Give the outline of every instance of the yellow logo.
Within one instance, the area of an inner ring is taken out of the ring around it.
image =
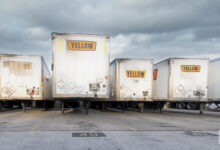
[[[23,62],[9,61],[5,61],[4,64],[5,67],[9,67],[11,69],[32,69],[32,63],[30,62]]]
[[[90,41],[67,41],[69,51],[70,50],[75,50],[90,51],[95,51],[96,49],[96,42]]]
[[[127,78],[145,78],[146,72],[147,71],[135,70],[126,70],[126,74]]]
[[[185,72],[200,72],[200,66],[198,65],[182,65],[181,68],[182,71]]]

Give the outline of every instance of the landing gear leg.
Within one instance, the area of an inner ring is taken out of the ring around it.
[[[164,102],[159,102],[159,112],[162,113],[162,110],[164,106]]]
[[[140,112],[143,113],[144,111],[144,103],[139,103]]]
[[[106,104],[103,102],[102,103],[102,111],[104,112],[106,108]]]
[[[61,101],[62,113],[63,115],[64,113],[64,103],[65,102]]]
[[[122,112],[125,112],[126,107],[126,103],[124,101],[122,104]]]
[[[200,115],[202,115],[204,110],[203,111],[204,105],[203,103],[200,103]]]
[[[36,108],[36,104],[37,102],[36,101],[32,101],[31,106],[32,108]]]
[[[24,112],[26,112],[26,102],[22,101],[21,104],[23,111]]]
[[[88,115],[88,102],[84,101],[84,105],[83,103],[85,110],[85,114]]]
[[[46,101],[43,101],[43,110],[46,111]]]

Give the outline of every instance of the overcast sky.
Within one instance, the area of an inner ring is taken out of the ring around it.
[[[13,0],[0,0],[0,53],[9,53],[43,55],[49,66],[51,63],[51,40],[50,36],[51,32],[87,33],[101,33],[110,34],[110,54],[111,60],[117,57],[141,57],[152,58],[158,61],[170,57],[196,57],[215,58],[220,57],[220,0],[110,0],[108,1],[100,0]]]

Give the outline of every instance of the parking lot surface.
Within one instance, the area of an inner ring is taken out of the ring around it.
[[[200,115],[195,111],[187,111],[183,112],[168,110],[161,113],[150,111],[142,113],[134,111],[119,112],[113,111],[107,111],[103,112],[91,109],[89,111],[89,115],[86,115],[80,110],[71,111],[73,110],[66,111],[64,115],[62,114],[60,110],[52,110],[44,111],[36,109],[24,113],[19,110],[15,110],[0,112],[0,141],[1,149],[7,150],[8,149],[83,149],[87,150],[98,149],[116,149],[120,150],[125,149],[173,149],[196,149],[205,150],[210,149],[216,150],[220,149],[219,139],[220,121],[220,113]]]

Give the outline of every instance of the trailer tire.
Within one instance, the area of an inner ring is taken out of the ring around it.
[[[185,109],[186,108],[186,104],[184,103],[177,103],[177,108],[180,109]]]
[[[191,110],[195,110],[196,109],[196,105],[193,103],[187,103],[186,108]]]

